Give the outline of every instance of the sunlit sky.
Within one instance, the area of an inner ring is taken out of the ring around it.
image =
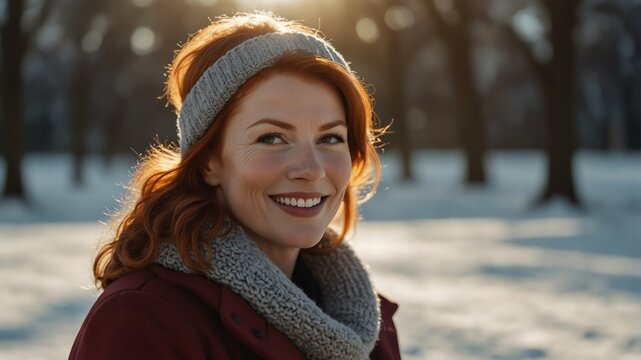
[[[283,5],[295,3],[304,1],[302,0],[236,0],[237,3],[245,6],[260,5]]]
[[[257,6],[280,5],[285,5],[302,1],[304,0],[235,0],[234,2],[240,6],[247,7]],[[216,4],[219,0],[185,0],[189,3],[192,3],[200,5],[211,6]],[[155,0],[131,0],[133,4],[139,6],[144,7],[149,5]]]
[[[235,3],[242,7],[262,7],[272,5],[284,5],[291,4],[304,1],[305,0],[234,0]],[[203,5],[213,5],[219,1],[217,0],[189,0],[195,3],[199,3]],[[141,1],[149,1],[147,0],[138,0]]]

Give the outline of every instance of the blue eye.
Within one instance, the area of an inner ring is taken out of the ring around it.
[[[275,133],[269,133],[259,137],[256,141],[260,143],[271,144],[281,144],[285,142],[281,139],[281,134]]]
[[[320,143],[331,144],[344,143],[345,141],[344,137],[338,134],[330,134],[323,136],[320,141]]]

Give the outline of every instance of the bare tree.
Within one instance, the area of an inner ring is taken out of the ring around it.
[[[601,115],[604,119],[609,133],[605,143],[610,150],[619,151],[638,149],[641,132],[639,128],[639,120],[641,116],[641,106],[639,102],[641,86],[640,56],[641,51],[641,4],[622,0],[617,1],[603,0],[598,0],[586,4],[591,16],[596,17],[600,23],[598,40],[592,42],[582,50],[580,70],[593,73],[602,89],[600,93],[606,109]]]
[[[94,18],[101,10],[102,2],[98,2],[79,0],[70,0],[66,1],[67,8],[64,14],[68,14],[65,21],[69,38],[74,50],[74,55],[69,73],[68,98],[70,105],[71,151],[73,160],[72,173],[72,181],[77,187],[84,182],[83,163],[87,151],[85,141],[88,126],[89,112],[88,114],[91,85],[90,60],[82,45],[83,39],[90,30],[91,23]]]
[[[567,199],[571,204],[580,205],[580,201],[575,187],[573,169],[573,157],[576,147],[575,110],[575,95],[576,91],[575,74],[575,45],[572,38],[572,33],[576,23],[576,14],[579,0],[567,0],[561,1],[545,0],[540,3],[546,8],[550,24],[547,38],[552,48],[552,56],[548,62],[541,62],[537,57],[532,47],[509,25],[502,26],[513,44],[526,58],[539,82],[543,95],[545,111],[545,126],[546,142],[545,147],[547,159],[547,177],[545,186],[536,202],[540,204],[558,196]]]
[[[547,102],[552,110],[551,116],[546,116],[546,148],[548,156],[548,175],[546,185],[540,197],[541,202],[546,201],[555,196],[564,197],[572,203],[578,205],[579,201],[575,188],[572,161],[573,155],[576,147],[575,116],[575,51],[572,34],[576,21],[576,11],[579,1],[575,0],[556,1],[552,0],[545,0],[544,3],[549,12],[551,29],[550,38],[554,56],[551,67],[551,79],[548,83]]]
[[[388,25],[386,25],[384,20],[386,11],[389,11],[393,7],[400,7],[404,5],[402,0],[389,0],[384,2],[379,12],[379,20],[382,24],[382,30],[384,28],[387,58],[386,61],[388,83],[390,87],[389,106],[395,122],[394,130],[396,134],[401,155],[402,167],[402,180],[409,181],[413,179],[413,174],[411,162],[412,150],[411,138],[407,122],[406,105],[406,94],[405,90],[406,82],[406,64],[407,53],[403,44],[404,36],[402,29],[393,29]]]
[[[24,8],[25,4],[23,0],[7,0],[7,19],[0,29],[2,48],[1,54],[0,83],[4,129],[4,138],[6,166],[4,196],[14,196],[18,198],[25,198],[21,165],[24,149],[23,119],[24,115],[23,106],[23,61],[31,40],[46,20],[53,6],[53,0],[43,0],[40,4],[40,11],[33,25],[25,30],[22,25]]]
[[[448,70],[453,86],[456,100],[460,105],[456,107],[457,113],[459,137],[466,157],[466,169],[465,180],[467,184],[484,184],[486,180],[484,161],[486,149],[486,125],[483,113],[481,97],[475,83],[474,69],[470,28],[473,19],[472,2],[468,0],[458,0],[452,1],[453,8],[449,10],[451,14],[443,14],[438,8],[434,0],[426,0],[425,2],[436,30],[445,45],[448,58]]]

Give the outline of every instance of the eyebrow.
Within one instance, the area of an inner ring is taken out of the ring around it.
[[[295,126],[289,123],[282,121],[274,119],[269,118],[265,118],[258,121],[249,126],[248,129],[261,124],[270,124],[288,130],[295,130]],[[330,129],[337,126],[342,126],[347,128],[345,121],[341,120],[337,120],[322,125],[318,128],[322,131]]]
[[[346,128],[347,128],[345,121],[341,120],[337,120],[332,122],[324,124],[325,125],[320,126],[320,130],[328,130],[334,127],[338,126],[342,126]]]

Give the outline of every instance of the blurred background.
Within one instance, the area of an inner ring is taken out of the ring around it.
[[[104,223],[115,210],[136,158],[151,144],[176,142],[175,115],[162,96],[167,67],[179,45],[217,16],[238,11],[265,10],[319,29],[348,60],[373,93],[379,126],[391,126],[381,153],[384,170],[378,194],[361,208],[364,219],[353,240],[372,269],[377,286],[401,305],[397,318],[404,359],[518,359],[522,358],[587,359],[639,359],[641,350],[641,168],[641,0],[195,0],[0,0],[0,191],[0,358],[64,358],[95,295],[89,269],[97,240],[106,237]]]

